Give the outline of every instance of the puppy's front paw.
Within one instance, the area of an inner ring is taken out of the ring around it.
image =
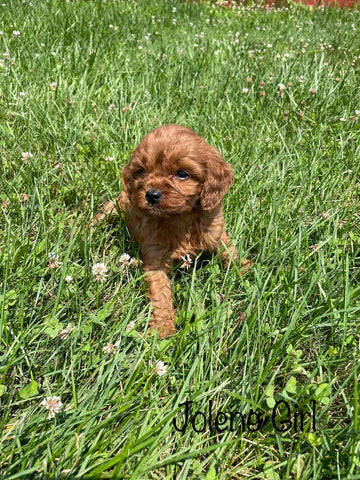
[[[229,264],[230,259],[235,260],[237,259],[238,255],[237,249],[231,245],[229,245],[226,250],[222,251],[220,257],[222,262],[225,267]]]
[[[176,333],[175,322],[175,318],[172,313],[166,314],[162,313],[155,313],[154,311],[149,327],[151,333],[158,333],[159,338],[163,338],[167,337]]]
[[[105,216],[105,214],[101,212],[94,216],[90,224],[87,225],[87,228],[91,229],[93,231],[96,229],[97,225]]]
[[[231,259],[236,261],[238,257],[238,253],[235,247],[231,246],[228,246],[227,250],[222,252],[220,256],[223,264],[226,268],[227,267]],[[240,274],[243,275],[249,271],[254,264],[253,262],[246,258],[241,260],[241,263]]]
[[[108,223],[111,223],[114,219],[114,217],[118,215],[118,210],[120,206],[120,203],[121,195],[117,197],[116,197],[114,201],[109,201],[104,204],[101,212],[94,216],[91,223],[91,224],[87,226],[90,227],[92,231],[94,231],[98,223],[104,219],[105,218],[107,219]]]
[[[241,261],[241,265],[240,274],[242,275],[248,272],[254,264],[254,262],[250,261],[251,260],[245,258]]]

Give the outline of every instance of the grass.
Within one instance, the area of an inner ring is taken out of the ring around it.
[[[359,479],[360,441],[358,414],[359,309],[359,192],[360,58],[359,11],[295,7],[266,11],[252,6],[228,9],[206,3],[159,2],[63,1],[22,2],[14,0],[0,7],[0,119],[0,223],[0,432],[0,478],[249,479]],[[167,122],[187,125],[216,145],[235,170],[235,183],[223,200],[228,229],[242,257],[251,258],[256,265],[243,277],[236,262],[223,269],[217,258],[197,259],[193,269],[173,271],[178,335],[159,342],[145,335],[150,315],[141,270],[122,267],[118,258],[125,252],[137,259],[138,251],[121,220],[113,228],[102,225],[92,234],[85,227],[104,201],[117,195],[121,188],[120,173],[134,147],[149,130]],[[195,424],[180,434],[172,423],[184,421],[182,402],[193,401],[192,410],[209,414],[210,401],[219,423],[228,420],[222,434],[197,415]],[[269,420],[274,410],[279,422],[287,415],[285,403],[274,409],[276,401],[286,400],[291,413],[291,429],[279,433]],[[49,420],[42,400],[57,395],[64,408]],[[109,274],[103,282],[95,281],[91,266],[104,261]],[[242,412],[248,423],[242,432],[240,420],[230,432],[230,412]],[[294,427],[295,412],[307,412],[302,430]],[[168,367],[163,377],[154,373],[154,366],[160,359]],[[70,323],[74,330],[64,339],[58,335]],[[316,432],[309,415],[315,400]],[[102,351],[107,343],[116,344],[112,354]],[[59,262],[49,267],[49,254]]]

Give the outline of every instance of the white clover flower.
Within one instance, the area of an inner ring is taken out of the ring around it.
[[[135,321],[130,321],[126,328],[127,333],[128,332],[132,331],[135,327]]]
[[[102,263],[95,263],[92,267],[92,272],[95,277],[96,280],[98,281],[102,281],[107,277],[106,272],[107,272],[107,268],[105,264],[101,262]]]
[[[69,323],[66,328],[67,329],[60,330],[58,336],[63,340],[67,339],[69,335],[73,330],[74,329],[70,323]]]
[[[125,265],[129,265],[130,263],[131,258],[129,254],[125,253],[121,255],[119,260],[121,264]]]
[[[187,270],[189,269],[192,263],[192,260],[189,254],[184,255],[186,256],[181,256],[182,260],[184,261],[180,268]]]
[[[138,268],[139,266],[139,261],[135,258],[134,257],[130,259],[129,266],[133,268]]]
[[[245,87],[242,89],[242,93],[247,94],[249,91],[249,89]]]
[[[117,347],[118,349],[119,342],[114,343],[116,344],[111,343],[107,343],[102,349],[104,353],[109,354],[115,354],[116,352]]]
[[[23,98],[26,96],[26,93],[24,92],[20,92],[19,95],[22,99]]]
[[[114,111],[118,110],[118,109],[114,103],[112,103],[108,106],[108,110],[110,111]]]
[[[278,85],[279,91],[283,91],[287,88],[286,87],[284,84],[280,83]]]
[[[12,32],[14,36],[20,36],[20,32],[21,31],[15,30]]]
[[[110,163],[115,159],[111,156],[107,156],[105,159],[105,161],[108,163]]]
[[[48,416],[49,419],[55,417],[56,413],[59,413],[63,407],[63,405],[60,399],[61,398],[57,396],[54,396],[50,397],[46,397],[41,403],[42,407],[43,406],[49,411]]]
[[[65,281],[68,283],[69,283],[73,280],[72,276],[69,275],[65,277]]]
[[[163,361],[158,360],[157,362],[156,360],[156,364],[154,368],[154,372],[158,374],[160,376],[162,376],[166,373],[167,369],[167,365],[165,365]]]
[[[23,152],[21,153],[22,159],[26,162],[24,163],[28,163],[29,159],[33,157],[33,154],[30,152]]]
[[[59,261],[59,256],[54,252],[50,252],[49,256],[47,257],[49,258],[48,263],[48,267],[52,269],[56,269],[63,263]]]

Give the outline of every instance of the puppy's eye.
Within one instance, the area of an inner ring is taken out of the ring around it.
[[[185,180],[189,178],[189,174],[185,171],[184,170],[181,170],[177,171],[174,175],[174,177],[179,179],[181,180]]]
[[[146,173],[145,169],[141,168],[139,169],[138,169],[134,172],[133,177],[135,178],[139,178],[139,177],[143,178],[145,177],[147,173]]]

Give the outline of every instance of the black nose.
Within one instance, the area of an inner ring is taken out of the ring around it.
[[[147,191],[145,195],[146,199],[149,204],[153,205],[159,202],[162,196],[162,192],[159,190],[155,189],[151,189]]]

